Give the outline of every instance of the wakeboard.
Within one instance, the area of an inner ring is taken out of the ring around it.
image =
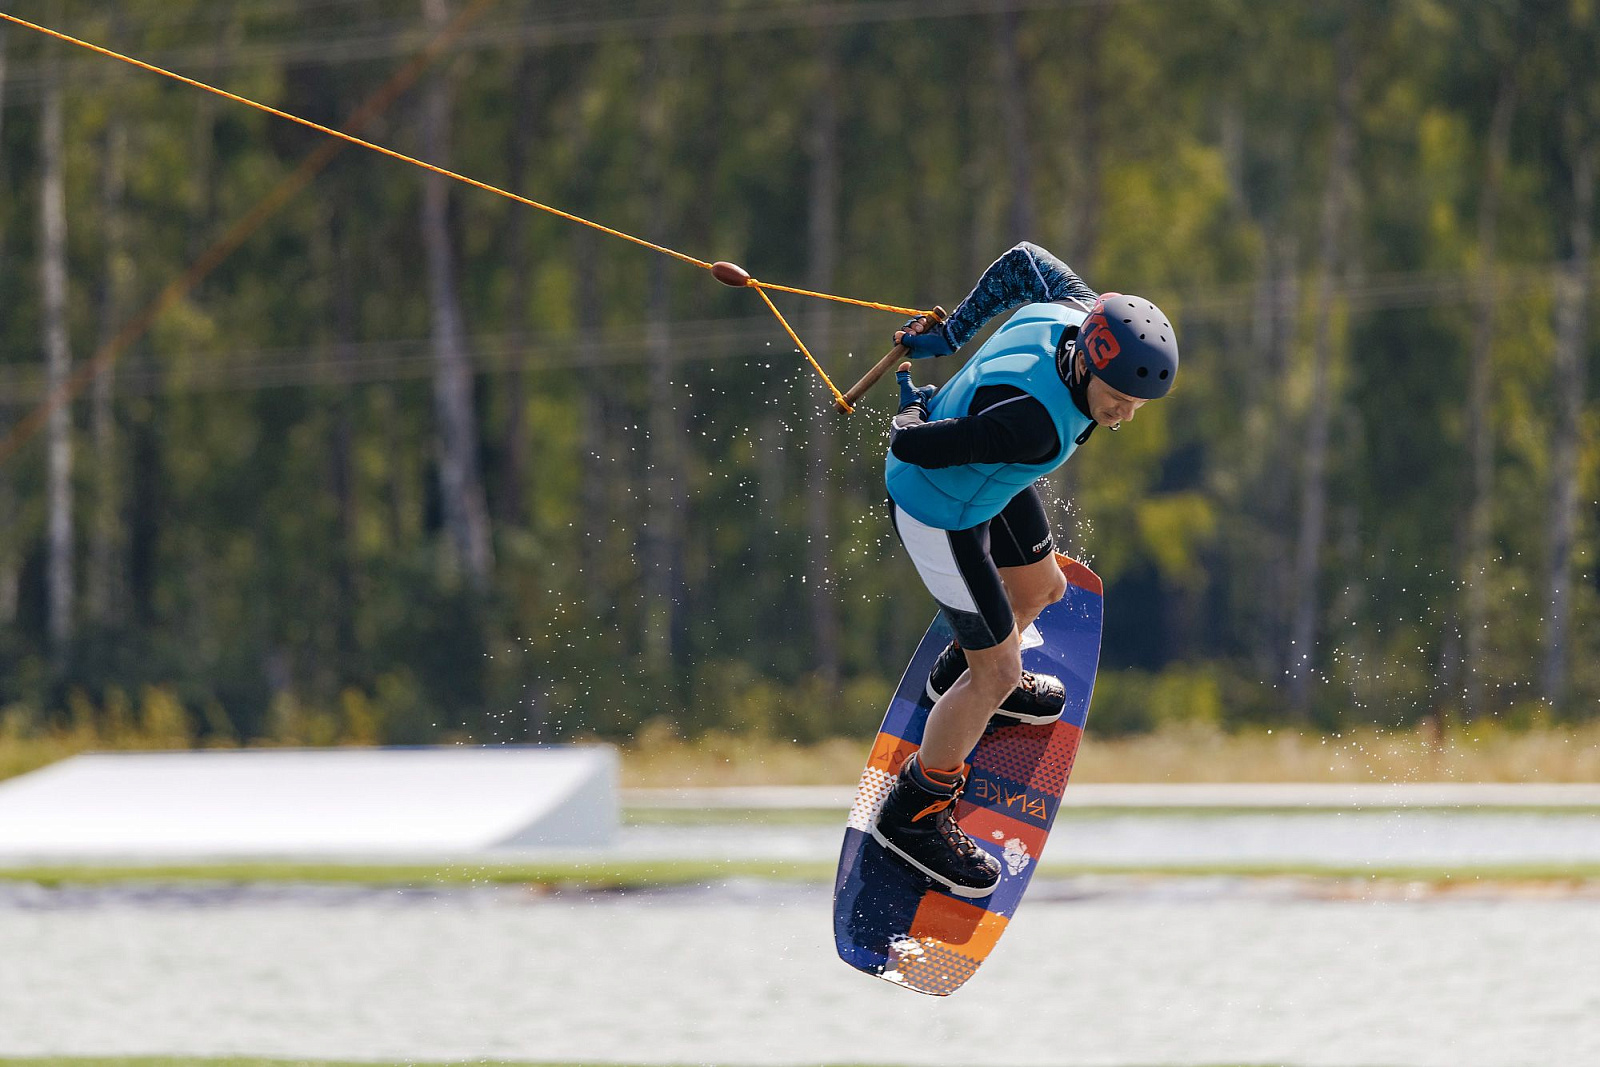
[[[1065,710],[1059,721],[1039,726],[996,718],[969,756],[970,778],[956,808],[960,826],[1003,862],[1001,881],[988,898],[966,899],[951,894],[884,849],[869,832],[905,759],[918,748],[931,703],[925,680],[952,633],[942,615],[935,618],[904,672],[878,733],[849,814],[834,891],[835,940],[840,958],[859,970],[928,995],[948,996],[970,979],[997,943],[1030,883],[1065,789],[1084,729],[1101,647],[1103,584],[1089,568],[1057,552],[1056,558],[1068,582],[1066,595],[1044,611],[1022,640],[1024,669],[1060,677],[1066,692]]]

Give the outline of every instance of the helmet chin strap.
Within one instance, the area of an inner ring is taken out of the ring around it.
[[[1087,395],[1089,383],[1094,376],[1086,360],[1082,371],[1079,370],[1075,343],[1077,332],[1076,327],[1069,327],[1063,334],[1058,344],[1056,355],[1057,371],[1063,382],[1067,385],[1080,409],[1091,420],[1076,442],[1081,445],[1091,431],[1100,425],[1091,412]],[[1122,424],[1120,420],[1115,424],[1104,428],[1114,432],[1120,429]]]
[[[1074,342],[1075,337],[1064,334],[1058,352],[1058,374],[1062,363],[1066,363],[1066,373],[1061,376],[1072,389],[1086,388],[1089,380],[1094,375],[1088,371],[1086,362],[1083,372],[1079,372]],[[1113,432],[1119,431],[1123,423],[1120,421],[1105,428]]]

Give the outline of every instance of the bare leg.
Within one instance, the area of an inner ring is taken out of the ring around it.
[[[1067,582],[1053,556],[1026,566],[999,568],[998,573],[1010,599],[1019,634],[1035,621],[1044,608],[1060,599],[1066,592]]]
[[[921,748],[923,767],[947,771],[961,764],[982,735],[991,716],[1021,680],[1019,633],[1034,621],[1047,605],[1060,599],[1066,589],[1066,581],[1053,557],[1025,566],[998,570],[1012,605],[1017,627],[1002,643],[987,649],[965,651],[969,669],[943,694],[930,711]]]
[[[1000,704],[1020,682],[1021,662],[1018,632],[1014,629],[1000,644],[986,649],[966,651],[969,669],[939,699],[930,711],[920,750],[922,764],[926,769],[950,770],[961,764],[982,735],[987,723]]]

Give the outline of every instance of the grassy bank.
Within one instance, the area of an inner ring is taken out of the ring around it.
[[[510,1061],[481,1059],[466,1061],[341,1061],[236,1057],[224,1058],[152,1057],[65,1057],[9,1058],[0,1057],[0,1067],[470,1067],[593,1067],[629,1067],[629,1065],[612,1062],[591,1065],[534,1061]],[[1251,1065],[1215,1065],[1215,1067],[1251,1067]],[[861,1065],[836,1065],[836,1067],[869,1067]]]
[[[713,884],[738,878],[807,883],[831,880],[836,870],[833,861],[652,860],[648,861],[552,861],[480,864],[348,864],[305,862],[227,862],[149,865],[52,865],[0,868],[0,882],[61,886],[279,883],[371,886],[424,889],[497,885],[515,885],[554,890],[622,891]],[[1318,865],[1304,862],[1116,865],[1085,865],[1043,862],[1036,877],[1042,881],[1086,875],[1119,875],[1149,877],[1290,877],[1436,884],[1537,883],[1575,884],[1600,880],[1600,864]]]
[[[0,1058],[0,1067],[391,1067],[465,1067],[470,1064],[482,1067],[591,1067],[583,1064],[488,1060],[452,1061],[347,1061],[249,1057],[114,1056],[102,1057],[51,1057]],[[607,1063],[603,1067],[629,1067],[624,1064]]]
[[[1520,731],[1491,726],[1398,732],[1366,729],[1335,736],[1283,730],[1231,732],[1210,728],[1170,727],[1154,733],[1116,737],[1096,736],[1092,718],[1072,775],[1075,783],[1252,782],[1600,782],[1600,723],[1575,728],[1549,727]],[[691,742],[664,735],[646,738],[624,749],[624,785],[642,787],[790,784],[853,784],[859,775],[868,744],[868,738],[835,739],[806,747],[768,739],[713,734]]]
[[[1123,783],[1160,782],[1600,782],[1600,724],[1513,730],[1492,725],[1397,732],[1366,729],[1333,735],[1277,729],[1230,732],[1214,728],[1172,726],[1153,733],[1113,737],[1096,735],[1091,723],[1074,770],[1073,782]],[[805,746],[764,736],[711,733],[693,740],[678,739],[666,729],[647,727],[622,750],[624,787],[853,784],[860,773],[870,738],[836,738]],[[0,780],[85,751],[185,748],[182,736],[137,730],[99,731],[92,728],[20,729],[0,722]]]

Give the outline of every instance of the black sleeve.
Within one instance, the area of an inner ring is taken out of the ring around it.
[[[891,451],[898,459],[928,469],[975,463],[1040,463],[1056,455],[1061,447],[1052,418],[1042,403],[1024,391],[1010,386],[987,386],[976,391],[967,416],[901,427],[892,437]]]

